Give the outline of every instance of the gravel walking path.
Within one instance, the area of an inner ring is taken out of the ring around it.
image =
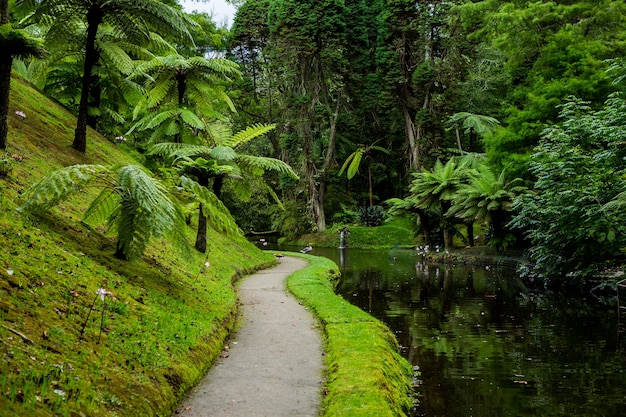
[[[317,324],[311,314],[290,295],[286,293],[284,281],[290,274],[305,267],[307,262],[301,259],[283,256],[278,266],[268,270],[261,271],[247,278],[240,284],[238,293],[243,317],[239,330],[232,336],[227,350],[202,380],[179,406],[173,416],[195,417],[314,417],[319,415],[321,396],[323,364],[321,338]]]

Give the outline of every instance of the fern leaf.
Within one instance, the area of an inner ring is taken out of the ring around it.
[[[73,165],[54,171],[29,188],[26,193],[29,197],[17,210],[26,214],[33,212],[45,210],[50,208],[69,197],[70,195],[79,191],[89,183],[95,179],[101,174],[109,173],[109,168],[99,165]]]
[[[210,156],[217,160],[224,161],[233,161],[237,156],[236,152],[230,147],[222,146],[217,146],[211,149]]]
[[[119,206],[120,199],[115,189],[106,187],[92,202],[86,211],[83,216],[83,222],[95,226],[99,225],[110,219]]]
[[[192,193],[197,200],[203,204],[209,225],[214,229],[220,232],[230,235],[238,236],[242,234],[234,219],[224,204],[210,191],[196,182],[182,175],[181,182],[182,187]]]
[[[243,130],[238,132],[234,135],[226,140],[221,145],[228,146],[234,148],[238,146],[246,143],[255,138],[265,134],[270,131],[276,128],[276,124],[255,124]]]
[[[283,161],[275,158],[264,157],[248,155],[237,155],[237,162],[242,166],[254,168],[260,168],[265,171],[269,170],[285,174],[294,179],[299,179],[299,177],[292,167]]]

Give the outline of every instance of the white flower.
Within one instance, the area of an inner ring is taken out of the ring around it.
[[[17,110],[16,112],[15,110],[15,114],[20,117],[24,119],[26,118],[26,114],[22,111],[21,110]]]
[[[96,293],[98,295],[100,295],[101,300],[104,301],[106,295],[112,296],[113,295],[111,292],[107,291],[103,288],[99,288]]]
[[[14,270],[11,268],[7,269],[6,270],[7,274],[10,276],[12,276],[14,274]]]
[[[208,268],[209,266],[210,268],[210,264],[208,261],[204,263],[204,266]]]

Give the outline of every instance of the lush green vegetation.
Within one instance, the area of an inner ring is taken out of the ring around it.
[[[325,258],[296,254],[309,260],[310,266],[290,276],[287,281],[288,289],[309,308],[320,320],[325,338],[327,373],[326,394],[323,405],[323,416],[405,416],[413,405],[410,400],[412,373],[410,364],[399,355],[397,342],[389,330],[380,322],[334,293],[332,279],[337,276],[338,268],[333,262]]]
[[[68,256],[84,253],[83,246],[106,252],[113,244],[115,260],[154,257],[154,244],[172,245],[181,238],[183,220],[195,228],[195,248],[188,248],[191,260],[212,256],[211,234],[218,230],[244,245],[240,230],[275,231],[292,240],[338,244],[338,229],[349,226],[354,247],[422,244],[449,248],[474,245],[474,235],[485,235],[489,245],[499,250],[517,246],[531,253],[528,274],[554,280],[587,276],[620,268],[626,244],[624,218],[623,111],[626,4],[617,0],[583,1],[476,1],[256,0],[234,1],[239,7],[232,29],[217,26],[208,15],[183,13],[177,0],[109,1],[77,0],[0,0],[0,150],[0,172],[5,233],[30,250],[49,233],[41,224],[55,231],[65,227],[76,242]],[[27,97],[21,79],[10,84],[12,70],[77,116],[75,120]],[[7,282],[18,279],[18,266],[29,265],[27,280],[32,284],[40,274],[33,261],[7,261]],[[395,228],[382,220],[398,215],[410,217],[411,227]],[[13,224],[14,208],[24,203],[22,213],[44,213]],[[244,269],[263,262],[261,258],[240,263]],[[420,238],[406,235],[416,224]],[[59,244],[46,242],[45,246],[59,250]],[[87,186],[98,183],[101,194]]]
[[[3,240],[0,262],[1,301],[0,313],[3,359],[0,375],[0,406],[3,415],[96,415],[111,414],[145,416],[169,414],[186,390],[199,380],[221,351],[223,340],[234,326],[237,305],[233,282],[242,275],[275,262],[273,257],[257,250],[242,237],[228,236],[213,229],[208,230],[210,245],[206,254],[192,251],[181,257],[173,245],[162,238],[152,238],[141,257],[130,263],[114,257],[118,245],[100,228],[93,228],[80,221],[88,205],[100,192],[100,188],[88,188],[41,215],[24,217],[15,210],[23,201],[26,188],[57,168],[79,164],[130,164],[134,162],[119,148],[93,131],[89,131],[90,151],[87,156],[71,149],[71,127],[76,119],[62,107],[39,94],[16,77],[12,90],[12,111],[23,111],[26,118],[10,118],[10,153],[5,157],[9,168],[0,182],[0,230]],[[187,227],[184,231],[188,238],[193,236],[193,228]]]

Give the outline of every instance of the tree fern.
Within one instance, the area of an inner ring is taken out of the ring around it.
[[[151,239],[168,235],[179,248],[188,249],[188,243],[184,235],[185,223],[182,209],[170,198],[168,190],[157,180],[153,178],[140,166],[130,165],[114,168],[96,165],[76,165],[54,171],[28,190],[28,198],[19,209],[24,214],[47,209],[80,190],[88,184],[97,183],[104,189],[92,202],[84,215],[84,221],[96,226],[106,222],[111,230],[117,233],[117,247],[116,256],[126,259],[131,259],[141,256]]]

